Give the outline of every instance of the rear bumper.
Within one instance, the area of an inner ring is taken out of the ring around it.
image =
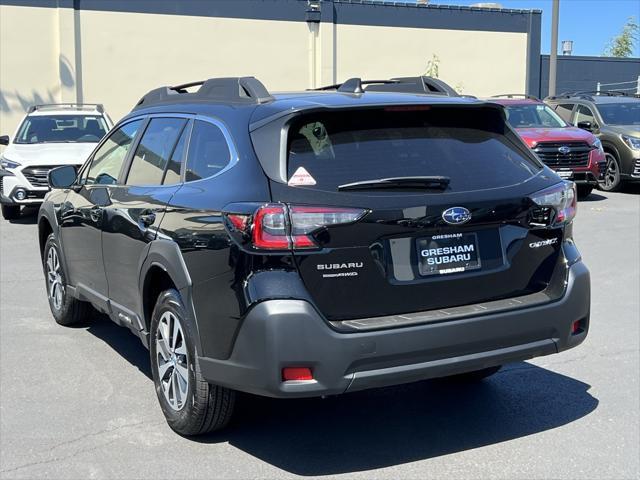
[[[570,267],[566,293],[560,300],[543,305],[437,323],[357,333],[339,333],[330,328],[310,304],[300,300],[269,300],[256,305],[246,317],[239,332],[230,359],[222,360],[199,357],[202,374],[209,382],[256,394],[275,397],[306,397],[330,395],[451,375],[560,352],[580,344],[588,334],[590,305],[590,278],[586,266],[579,262]],[[309,382],[281,382],[281,370],[288,366],[303,366],[312,368],[314,380]],[[572,324],[581,320],[580,333],[572,334]]]

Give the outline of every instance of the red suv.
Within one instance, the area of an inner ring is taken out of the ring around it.
[[[574,181],[577,185],[578,196],[587,197],[602,178],[605,171],[606,161],[602,145],[599,139],[589,132],[569,125],[542,101],[534,97],[523,95],[510,94],[494,96],[491,100],[505,107],[508,122],[525,141],[544,163],[565,179]]]

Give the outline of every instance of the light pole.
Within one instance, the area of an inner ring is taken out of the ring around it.
[[[552,22],[551,39],[550,52],[549,75],[549,96],[552,96],[556,94],[556,82],[557,60],[558,34],[559,10],[559,0],[553,0],[552,13]]]

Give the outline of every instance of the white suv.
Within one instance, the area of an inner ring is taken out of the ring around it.
[[[81,165],[112,125],[112,121],[104,111],[103,105],[89,104],[49,104],[32,106],[12,139],[6,135],[0,136],[0,145],[8,145],[0,157],[0,201],[2,208],[2,214],[5,219],[14,219],[19,216],[21,206],[39,205],[48,191],[48,173],[52,168],[64,165]]]

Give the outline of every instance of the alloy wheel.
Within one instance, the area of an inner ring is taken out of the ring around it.
[[[186,402],[189,384],[189,361],[183,328],[178,317],[170,311],[166,311],[162,315],[159,322],[156,338],[156,358],[159,382],[165,398],[170,407],[177,411],[182,409]]]
[[[610,189],[615,187],[619,181],[619,172],[618,165],[614,157],[610,154],[606,154],[607,164],[606,162],[605,179],[605,189],[609,190]]]
[[[64,283],[62,279],[61,267],[58,254],[55,246],[48,249],[46,265],[47,270],[48,294],[55,310],[60,310],[64,301]]]

